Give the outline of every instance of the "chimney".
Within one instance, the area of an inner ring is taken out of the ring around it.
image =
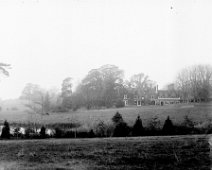
[[[158,85],[156,85],[156,94],[158,94]]]

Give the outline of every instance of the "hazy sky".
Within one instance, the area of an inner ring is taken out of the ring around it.
[[[172,81],[179,70],[188,65],[203,63],[212,64],[212,11],[211,9],[212,1],[208,0],[142,0],[69,0],[65,1],[57,0],[28,0],[6,1],[0,0],[0,62],[10,63],[13,67],[10,71],[10,77],[6,78],[1,75],[0,90],[0,98],[6,99],[19,97],[26,83],[33,83],[38,84],[45,88],[55,87],[60,88],[63,79],[69,76],[73,77],[75,83],[80,81],[87,73],[90,69],[97,68],[105,64],[115,64],[125,71],[126,78],[135,73],[142,72],[150,76],[150,78],[158,82],[160,87]]]

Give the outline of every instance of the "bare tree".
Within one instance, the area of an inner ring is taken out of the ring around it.
[[[9,74],[8,69],[12,68],[10,67],[11,65],[10,64],[0,63],[0,69],[1,73],[2,73],[7,76],[9,76]]]
[[[72,78],[70,77],[68,77],[64,79],[62,83],[61,94],[62,100],[62,104],[65,110],[66,109],[70,109],[72,106],[71,100],[72,90]]]
[[[22,92],[22,94],[20,98],[25,100],[28,102],[24,105],[30,109],[30,111],[31,111],[36,114],[43,114],[49,111],[50,106],[50,102],[49,93],[40,87],[39,85],[28,83],[25,87]]]
[[[211,89],[212,73],[212,66],[208,65],[196,65],[186,68],[184,68],[178,75],[176,80],[176,84],[181,93],[181,97],[185,100],[190,101],[188,100],[198,101],[202,101],[202,100],[206,101],[208,100]]]
[[[139,96],[140,97],[144,97],[144,101],[145,99],[149,99],[154,92],[155,91],[154,89],[156,85],[156,83],[154,81],[150,80],[148,76],[143,73],[138,73],[140,74],[136,74],[131,77],[129,85],[131,86],[131,89],[135,92],[133,92],[134,94]]]

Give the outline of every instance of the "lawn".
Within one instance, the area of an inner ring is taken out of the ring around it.
[[[143,169],[152,169],[150,170],[158,169],[191,170],[210,169],[210,153],[209,140],[210,136],[199,135],[197,136],[184,136],[162,137],[147,137],[125,138],[106,138],[84,139],[60,139],[38,140],[20,140],[0,141],[0,148],[1,152],[0,157],[0,169],[54,169],[74,169],[79,170],[87,169],[91,170],[122,169],[130,170]]]
[[[199,104],[181,104],[177,105],[155,106],[129,107],[121,108],[116,108],[96,110],[85,110],[81,109],[74,112],[73,111],[64,113],[50,113],[49,115],[37,116],[31,115],[23,111],[4,111],[0,112],[0,120],[4,120],[6,119],[10,122],[23,122],[25,123],[29,121],[34,122],[38,122],[42,124],[63,123],[79,122],[85,129],[93,128],[98,122],[102,120],[106,123],[111,123],[111,118],[117,111],[121,113],[124,119],[129,125],[133,125],[137,116],[140,115],[144,126],[147,126],[150,119],[156,116],[160,119],[161,125],[162,126],[165,119],[169,116],[175,124],[181,123],[184,119],[185,115],[187,115],[195,122],[203,122],[212,119],[212,103],[203,103]]]

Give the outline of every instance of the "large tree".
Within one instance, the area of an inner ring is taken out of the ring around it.
[[[81,85],[80,83],[80,88],[77,89],[80,90],[84,97],[84,102],[87,107],[87,108],[103,106],[110,107],[115,103],[117,99],[121,96],[123,97],[122,93],[123,81],[123,71],[118,68],[117,66],[113,65],[104,65],[97,69],[92,69],[94,70],[89,71],[88,75],[83,79]]]
[[[144,97],[144,99],[147,103],[147,100],[151,98],[151,95],[153,95],[155,91],[156,83],[154,81],[150,80],[148,76],[143,73],[138,73],[140,74],[136,74],[132,76],[129,83],[128,82],[129,87],[134,95],[136,95],[140,97]]]
[[[62,83],[61,93],[62,101],[62,107],[64,107],[64,109],[70,109],[72,106],[71,95],[72,97],[72,78],[70,77],[68,77],[64,79]]]
[[[211,91],[212,73],[212,66],[208,65],[196,65],[186,68],[184,68],[178,75],[176,80],[176,84],[178,88],[181,92],[181,97],[185,100],[201,101],[202,100],[207,101],[209,97]]]
[[[28,83],[24,88],[23,90],[20,98],[26,100],[26,104],[25,105],[31,110],[29,111],[35,113],[39,114],[43,114],[49,111],[50,107],[50,102],[49,93],[40,87],[39,85],[35,84]]]
[[[106,107],[111,107],[114,103],[120,96],[123,97],[123,94],[121,94],[121,90],[123,87],[123,77],[124,75],[123,70],[119,69],[117,66],[113,65],[105,65],[101,67],[99,69],[102,75],[103,79],[103,97],[104,103]]]

